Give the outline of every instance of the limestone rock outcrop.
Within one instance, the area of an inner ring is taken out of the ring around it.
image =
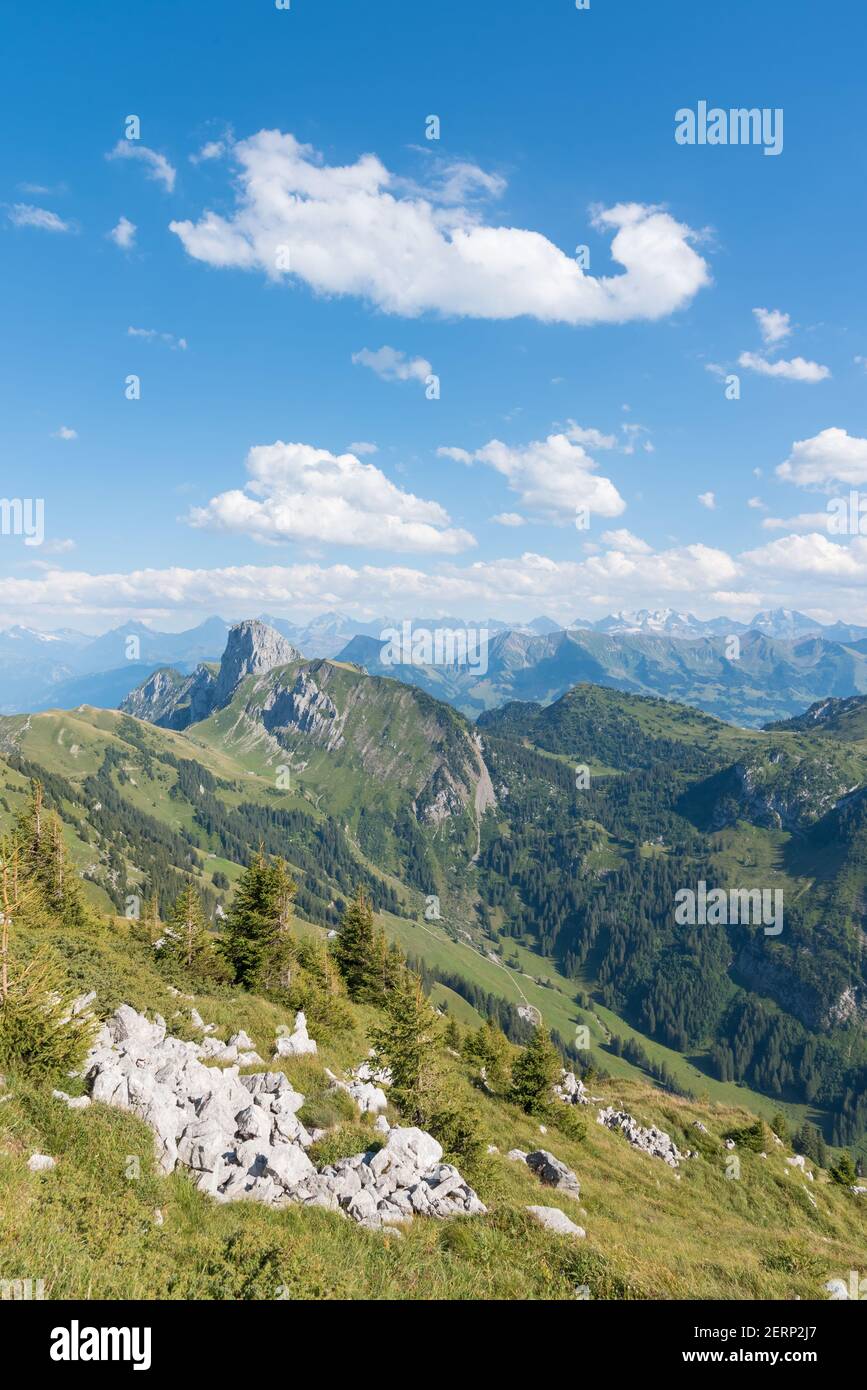
[[[643,1127],[627,1112],[616,1110],[613,1106],[598,1111],[597,1122],[614,1131],[622,1132],[630,1144],[635,1148],[651,1156],[660,1158],[672,1168],[676,1168],[688,1155],[681,1153],[669,1135],[655,1126]]]
[[[297,1116],[304,1102],[281,1070],[240,1076],[237,1064],[207,1066],[203,1060],[216,1040],[206,1034],[202,1043],[189,1043],[168,1034],[164,1020],[157,1016],[153,1022],[124,1004],[102,1028],[83,1068],[92,1099],[132,1112],[153,1129],[158,1163],[164,1174],[182,1166],[189,1169],[197,1186],[218,1201],[251,1200],[274,1206],[296,1203],[332,1208],[373,1230],[399,1224],[421,1214],[440,1218],[484,1213],[485,1207],[454,1166],[442,1163],[442,1148],[435,1138],[416,1128],[379,1126],[388,1132],[383,1146],[339,1161],[317,1172],[306,1151],[314,1141]],[[279,1041],[315,1044],[309,1039],[303,1014],[299,1014],[293,1035]],[[232,1036],[231,1051],[236,1052],[251,1040],[243,1032]],[[372,1086],[372,1080],[357,1080],[359,1086]]]

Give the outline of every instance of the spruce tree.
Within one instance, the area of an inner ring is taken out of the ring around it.
[[[188,975],[204,981],[218,981],[227,979],[229,971],[225,962],[216,950],[208,929],[199,892],[191,880],[174,903],[159,954],[160,964],[180,966]]]
[[[272,882],[273,928],[263,944],[258,967],[255,973],[255,982],[257,987],[267,992],[286,992],[291,985],[293,968],[297,958],[297,945],[292,932],[294,904],[297,887],[283,858],[278,858],[271,863]]]
[[[788,1122],[785,1115],[781,1112],[777,1112],[771,1120],[770,1127],[772,1131],[784,1144],[790,1142],[790,1132]]]
[[[72,1017],[72,995],[61,963],[47,947],[41,945],[27,960],[16,948],[16,928],[31,915],[42,911],[41,886],[28,869],[18,838],[9,836],[0,846],[0,1063],[30,1071],[55,1072],[77,1066],[85,1054],[91,1030],[91,1019]]]
[[[471,1163],[479,1157],[484,1147],[480,1119],[473,1109],[456,1098],[453,1078],[445,1073],[437,1046],[440,1028],[436,1013],[424,995],[421,977],[405,969],[387,997],[384,1022],[371,1032],[377,1064],[391,1071],[389,1098],[407,1123],[420,1126],[439,1140],[447,1154],[465,1163]]]
[[[362,886],[359,886],[352,901],[348,905],[343,915],[337,937],[332,941],[332,953],[338,969],[346,985],[349,996],[355,1002],[381,1002],[383,998],[383,971],[386,966],[382,950],[377,955],[377,941],[371,904]]]
[[[421,1090],[425,1072],[432,1064],[439,1025],[435,1012],[423,992],[421,978],[407,970],[390,994],[385,1007],[385,1022],[372,1030],[372,1041],[379,1065],[389,1068],[391,1075],[390,1098],[404,1116],[414,1124],[422,1123]]]
[[[71,1007],[73,994],[61,961],[47,946],[40,946],[25,964],[13,958],[4,974],[3,996],[0,1005],[0,1063],[30,1072],[63,1073],[79,1066],[85,1055],[94,1023],[90,1016],[73,1017]]]
[[[561,1067],[560,1058],[547,1030],[540,1025],[535,1030],[529,1042],[513,1065],[511,1086],[508,1098],[529,1114],[545,1114],[550,1107],[552,1087]]]
[[[15,835],[20,847],[22,869],[37,887],[40,903],[44,913],[60,920],[67,926],[80,926],[87,919],[80,883],[65,846],[61,821],[56,812],[45,809],[43,785],[35,778],[31,781],[30,801],[18,818]]]
[[[236,983],[252,987],[266,948],[274,938],[276,927],[276,912],[274,872],[261,846],[240,877],[222,935],[221,950],[233,971]]]
[[[508,1040],[494,1019],[489,1015],[476,1032],[468,1036],[464,1045],[464,1055],[484,1069],[486,1079],[494,1089],[503,1089],[509,1082],[511,1055]]]
[[[845,1186],[850,1187],[856,1184],[857,1174],[855,1162],[850,1151],[844,1150],[840,1155],[836,1163],[831,1166],[830,1171],[831,1178],[835,1183]]]

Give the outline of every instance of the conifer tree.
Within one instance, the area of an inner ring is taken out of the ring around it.
[[[508,1040],[494,1019],[489,1016],[480,1026],[478,1030],[467,1038],[464,1047],[465,1055],[484,1069],[485,1077],[493,1088],[502,1089],[508,1084],[511,1058]]]
[[[827,1163],[827,1147],[823,1135],[816,1125],[805,1121],[795,1137],[795,1146],[798,1151],[811,1159],[821,1167],[825,1167]]]
[[[831,1178],[835,1183],[845,1186],[850,1187],[856,1184],[857,1175],[855,1162],[850,1151],[844,1150],[840,1155],[836,1163],[831,1166],[830,1171]]]
[[[40,885],[28,872],[17,837],[8,837],[0,846],[0,1062],[30,1071],[61,1071],[78,1065],[85,1053],[91,1029],[89,1019],[72,1017],[71,994],[62,964],[46,946],[40,946],[26,961],[14,949],[15,928],[32,912],[42,910]]]
[[[289,990],[292,979],[292,972],[297,956],[297,945],[292,932],[294,905],[297,886],[282,858],[271,861],[273,913],[273,929],[263,944],[258,968],[255,974],[255,983],[261,989],[272,992]]]
[[[770,1127],[773,1133],[785,1144],[790,1142],[790,1132],[788,1122],[785,1115],[781,1112],[777,1112],[772,1119],[770,1123]]]
[[[41,907],[45,913],[59,919],[67,926],[83,925],[86,915],[80,883],[65,846],[61,821],[56,812],[45,810],[43,785],[35,778],[31,783],[30,801],[18,818],[15,834],[20,847],[22,869],[37,887]]]
[[[372,1041],[379,1065],[389,1068],[391,1075],[390,1098],[404,1117],[414,1124],[422,1123],[421,1090],[426,1070],[432,1063],[438,1028],[438,1021],[435,1012],[424,994],[420,977],[407,970],[390,994],[385,1007],[385,1022],[372,1031]]]
[[[371,1033],[378,1065],[389,1068],[392,1077],[388,1098],[398,1109],[403,1119],[428,1131],[438,1139],[447,1153],[467,1163],[478,1158],[483,1148],[480,1119],[471,1108],[456,1098],[451,1078],[444,1073],[436,1045],[439,1033],[439,1019],[424,994],[421,978],[405,969],[387,997],[384,1022]]]
[[[551,1104],[551,1090],[560,1069],[560,1059],[548,1032],[540,1025],[535,1030],[529,1042],[513,1065],[512,1083],[508,1098],[529,1114],[544,1114]]]
[[[151,943],[154,944],[161,934],[161,922],[158,896],[153,893],[144,900],[142,905],[141,918],[142,927]]]
[[[363,887],[359,885],[354,897],[345,910],[337,936],[332,943],[332,951],[336,965],[346,985],[349,996],[355,1002],[370,1002],[381,1001],[383,997],[383,983],[382,972],[386,966],[381,948],[377,960],[377,942],[372,907]]]
[[[186,973],[199,979],[210,981],[226,980],[228,976],[228,967],[216,950],[209,933],[199,893],[194,883],[190,881],[174,903],[165,932],[159,958],[161,963],[180,966]]]
[[[239,879],[234,900],[228,915],[220,949],[233,970],[235,982],[251,987],[260,984],[263,988],[285,983],[291,946],[290,924],[295,885],[282,860],[269,860],[261,847]]]

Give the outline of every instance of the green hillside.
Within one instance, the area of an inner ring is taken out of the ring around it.
[[[229,910],[237,876],[257,846],[285,857],[298,883],[297,915],[308,931],[333,931],[357,883],[365,885],[384,930],[425,973],[427,987],[465,1019],[494,1014],[516,1041],[538,1011],[578,1070],[593,1065],[617,1077],[662,1081],[670,1092],[745,1104],[767,1117],[782,1109],[796,1125],[807,1119],[823,1128],[827,1143],[865,1153],[865,1045],[862,941],[867,865],[859,789],[867,783],[867,745],[811,729],[742,730],[680,705],[582,684],[551,706],[512,704],[482,717],[476,731],[457,711],[393,680],[375,678],[337,661],[293,662],[244,676],[210,715],[179,732],[119,713],[84,709],[0,720],[0,751],[6,762],[0,812],[10,822],[36,774],[63,818],[66,841],[95,905],[124,915],[154,895],[165,913],[191,873],[211,916]],[[701,882],[783,892],[786,927],[778,939],[746,926],[678,928],[672,916],[677,890]]]
[[[184,1171],[162,1177],[154,1165],[152,1135],[142,1120],[100,1104],[72,1111],[51,1096],[53,1077],[40,1082],[10,1070],[0,1112],[0,1263],[11,1280],[39,1270],[47,1298],[172,1299],[638,1299],[811,1299],[824,1297],[823,1284],[863,1265],[866,1234],[862,1202],[818,1170],[812,1183],[785,1162],[792,1150],[767,1136],[767,1158],[738,1142],[736,1178],[723,1139],[751,1125],[750,1112],[720,1103],[688,1101],[621,1077],[593,1082],[600,1098],[666,1130],[680,1147],[698,1152],[674,1171],[595,1122],[596,1107],[580,1107],[587,1131],[572,1137],[521,1112],[500,1093],[478,1089],[478,1066],[441,1049],[451,1094],[473,1109],[481,1156],[459,1164],[489,1210],[486,1215],[443,1222],[419,1218],[401,1232],[368,1232],[332,1212],[293,1207],[275,1211],[252,1203],[218,1204],[195,1189]],[[152,951],[128,922],[116,921],[70,931],[48,925],[39,930],[65,962],[73,987],[97,989],[96,1011],[103,1016],[123,1000],[149,1012],[161,1011],[179,1036],[191,1037],[188,1011],[195,1007],[221,1038],[244,1027],[264,1057],[289,1015],[279,1003],[234,987],[177,998],[154,965]],[[377,1142],[374,1130],[331,1099],[324,1068],[341,1073],[366,1055],[379,1010],[348,1004],[345,1025],[320,1031],[317,1056],[276,1062],[307,1099],[300,1117],[327,1123],[327,1153],[352,1152]],[[532,1150],[542,1144],[576,1172],[582,1188],[579,1200],[542,1186],[526,1167],[505,1157],[510,1149]],[[558,1207],[587,1231],[581,1241],[540,1230],[525,1209],[532,1203]],[[57,1167],[49,1173],[29,1173],[25,1159],[34,1152],[57,1156]],[[62,1088],[77,1094],[82,1082],[63,1079]]]

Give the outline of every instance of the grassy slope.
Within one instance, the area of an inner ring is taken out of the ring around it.
[[[806,1107],[777,1103],[744,1086],[716,1081],[687,1058],[644,1035],[601,1005],[588,1012],[575,1004],[576,984],[558,972],[555,964],[508,936],[500,937],[502,956],[518,954],[520,973],[490,959],[476,937],[467,937],[463,917],[446,914],[441,922],[422,920],[423,898],[383,875],[418,907],[417,917],[380,916],[388,937],[430,965],[455,972],[486,991],[516,1004],[530,1003],[540,1010],[547,1026],[571,1041],[579,1024],[590,1028],[590,1059],[614,1075],[642,1079],[641,1069],[605,1049],[610,1032],[639,1039],[649,1057],[667,1064],[681,1087],[721,1102],[743,1104],[768,1117],[782,1108],[794,1124],[810,1117]],[[14,733],[22,755],[62,775],[75,785],[97,771],[109,743],[138,756],[118,734],[127,716],[83,706],[81,710],[0,719],[0,737]],[[242,790],[221,793],[229,805],[245,799],[274,805],[273,751],[232,734],[231,720],[218,730],[212,719],[181,734],[133,721],[157,757],[161,748],[180,758],[196,758],[216,776],[237,784]],[[626,694],[598,692],[638,720],[649,737],[716,737],[732,752],[765,736],[733,729],[701,713]],[[183,799],[169,796],[177,778],[172,768],[157,762],[152,778],[136,773],[136,785],[125,783],[121,792],[135,806],[178,830],[193,828],[193,807]],[[326,754],[316,754],[278,802],[288,809],[299,806],[315,816],[321,791],[330,805],[332,772]],[[738,862],[752,843],[768,853],[769,836],[746,826],[742,832],[725,832],[728,859]],[[10,768],[5,779],[17,789],[5,793],[13,811],[25,803],[27,781]],[[77,840],[67,826],[69,846],[79,868],[93,859],[93,849]],[[439,986],[438,1002],[451,995],[449,1006],[459,1019],[473,1017],[471,1007]],[[208,874],[220,869],[234,881],[240,868],[216,856],[205,860]],[[107,896],[88,882],[88,896],[101,911],[112,910]],[[470,867],[463,871],[470,879],[475,871]],[[0,807],[0,826],[7,819]]]
[[[817,1298],[826,1279],[863,1267],[867,1251],[867,1210],[860,1199],[824,1181],[806,1182],[784,1163],[784,1151],[773,1146],[767,1159],[740,1151],[741,1177],[727,1180],[721,1134],[750,1119],[746,1111],[673,1099],[632,1080],[611,1079],[598,1087],[604,1099],[668,1130],[681,1148],[701,1147],[703,1157],[683,1163],[679,1175],[595,1123],[594,1106],[585,1140],[572,1142],[553,1129],[543,1138],[536,1123],[501,1100],[475,1093],[483,1134],[500,1149],[468,1174],[490,1210],[486,1217],[448,1223],[417,1220],[402,1239],[365,1232],[334,1214],[316,1210],[272,1212],[249,1204],[217,1205],[196,1191],[182,1173],[162,1178],[153,1169],[150,1132],[131,1116],[99,1106],[75,1113],[51,1098],[50,1086],[36,1087],[10,1075],[12,1098],[0,1106],[0,1270],[3,1278],[43,1279],[46,1297],[258,1299],[292,1298],[435,1299],[572,1299],[577,1285],[586,1285],[592,1298]],[[162,1011],[178,1033],[191,1036],[186,1020],[171,1015],[188,1001],[173,999],[122,921],[59,941],[80,981],[96,985],[103,1011],[121,999]],[[198,995],[193,1003],[221,1035],[245,1026],[265,1057],[284,1014],[265,1000],[239,993],[218,997]],[[296,1086],[315,1101],[326,1088],[322,1067],[344,1068],[365,1056],[372,1010],[354,1009],[354,1032],[285,1067]],[[527,1169],[504,1158],[511,1146],[528,1150],[542,1144],[575,1169],[582,1184],[580,1204],[541,1187]],[[559,1206],[588,1231],[584,1242],[555,1237],[535,1227],[523,1208],[532,1203]],[[47,1174],[29,1174],[25,1159],[36,1150],[57,1156],[58,1168]],[[452,1061],[454,1090],[470,1094],[470,1074],[464,1064]],[[352,1122],[353,1139],[361,1148],[365,1131]],[[691,1126],[697,1118],[712,1134],[702,1137]]]

